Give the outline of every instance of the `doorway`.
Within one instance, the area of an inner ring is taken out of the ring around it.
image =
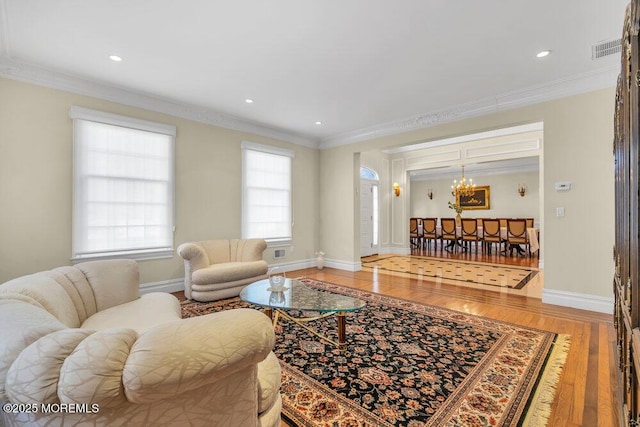
[[[361,167],[360,196],[360,257],[379,254],[379,185],[378,174],[374,171],[365,167]]]

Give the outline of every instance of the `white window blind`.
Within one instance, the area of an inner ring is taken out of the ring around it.
[[[173,252],[174,204],[174,147],[175,127],[100,112],[72,106],[70,114],[74,121],[74,197],[73,220],[73,259],[122,256],[147,257],[167,255]]]
[[[246,142],[242,143],[243,156],[243,189],[242,212],[242,238],[261,238],[271,243],[286,243],[291,241],[293,216],[291,204],[292,196],[292,159],[294,155],[293,151]]]

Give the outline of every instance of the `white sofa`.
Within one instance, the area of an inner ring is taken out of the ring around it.
[[[52,426],[92,425],[107,426],[280,426],[280,364],[271,351],[274,343],[273,329],[267,315],[251,309],[230,310],[182,320],[178,301],[172,294],[152,293],[140,296],[137,263],[127,260],[89,262],[24,276],[0,285],[0,402],[6,405],[0,413],[0,425],[15,426],[47,425]]]
[[[246,285],[268,277],[268,264],[263,259],[263,253],[267,246],[266,241],[259,239],[233,239],[229,240],[208,240],[184,243],[179,246],[177,252],[184,259],[185,279],[185,298],[201,301],[210,301],[237,296]]]

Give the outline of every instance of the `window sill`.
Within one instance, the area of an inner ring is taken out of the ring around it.
[[[268,249],[269,248],[276,247],[283,247],[290,246],[292,242],[292,240],[284,240],[270,241],[266,240]]]
[[[126,251],[114,253],[102,253],[90,254],[73,257],[71,259],[72,264],[90,261],[118,259],[148,260],[155,259],[172,258],[175,254],[174,249],[161,249],[163,250],[143,251]]]

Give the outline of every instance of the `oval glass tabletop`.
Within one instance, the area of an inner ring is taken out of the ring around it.
[[[240,293],[240,298],[244,301],[258,305],[272,308],[322,312],[345,312],[358,310],[367,304],[363,301],[355,298],[334,293],[320,291],[308,287],[298,280],[290,279],[285,280],[284,288],[282,292],[272,292],[268,278],[246,286]]]

